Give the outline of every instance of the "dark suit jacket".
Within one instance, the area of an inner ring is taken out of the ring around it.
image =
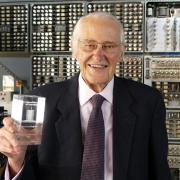
[[[165,125],[165,107],[160,93],[156,90],[143,84],[128,80],[115,77],[113,96],[113,180],[170,180],[170,173],[167,161],[167,147],[168,147],[166,130]],[[78,94],[78,76],[76,76],[70,80],[58,83],[55,83],[38,88],[32,93],[47,97],[46,104],[46,110],[42,142],[37,151],[36,147],[30,147],[27,153],[24,169],[19,179],[24,180],[80,180],[81,167],[83,150],[81,127]]]

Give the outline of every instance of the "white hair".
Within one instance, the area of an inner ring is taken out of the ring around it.
[[[91,17],[96,19],[105,18],[105,17],[112,20],[119,25],[120,31],[120,42],[124,44],[124,32],[122,24],[118,20],[116,17],[108,13],[104,12],[94,12],[92,13],[91,13],[81,17],[76,24],[73,31],[72,35],[71,39],[72,37],[72,41],[76,39],[78,39],[80,30],[80,25],[81,27],[82,21],[83,21],[87,18],[90,18]]]

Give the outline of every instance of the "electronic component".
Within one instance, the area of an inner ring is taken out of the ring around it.
[[[87,12],[89,13],[97,11],[103,11],[108,12],[116,16],[117,18],[122,24],[124,28],[125,41],[127,44],[127,51],[139,52],[143,52],[143,3],[141,2],[123,2],[119,3],[111,2],[103,2],[93,1],[93,3],[88,3],[87,8]]]
[[[154,87],[161,91],[164,96],[164,100],[167,107],[170,108],[179,108],[180,106],[180,57],[172,56],[174,57],[152,56],[145,56],[144,73],[144,83],[146,84]]]
[[[32,86],[33,88],[52,82],[62,81],[66,79],[68,79],[74,75],[79,71],[79,66],[76,60],[73,59],[69,56],[60,56],[56,55],[52,56],[48,55],[48,56],[38,55],[40,56],[33,56],[32,59]]]
[[[172,56],[174,57],[152,56],[146,56],[145,59],[145,69],[144,73],[145,81],[148,85],[148,80],[153,81],[158,81],[175,82],[180,82],[180,57]],[[149,85],[151,85],[150,83]]]
[[[116,70],[116,75],[122,77],[129,79],[135,80],[136,81],[143,82],[143,57],[139,55],[125,55],[123,59],[123,61],[122,61],[117,65]]]
[[[66,79],[68,79],[74,75],[78,72],[79,72],[79,65],[77,61],[71,58],[71,56],[53,56],[47,55],[49,56],[41,55],[43,56],[39,55],[37,56],[33,56],[32,59],[32,86],[33,88],[52,82],[62,81]],[[125,56],[123,61],[118,64],[116,68],[116,75],[118,76],[127,78],[142,82],[143,79],[142,76],[143,59],[142,56]]]
[[[1,52],[12,51],[22,51],[27,52],[28,50],[28,5],[0,5],[0,50]]]
[[[180,140],[180,111],[173,109],[168,109],[166,113],[166,125],[168,136],[169,139],[174,140]],[[180,146],[177,147],[179,147],[178,154],[179,156],[180,154]],[[171,154],[173,151],[171,152],[170,150]]]
[[[70,41],[72,33],[73,28],[77,21],[83,14],[84,10],[83,5],[82,3],[66,3],[62,4],[36,4],[32,5],[32,37],[31,35],[32,42],[32,46],[31,51],[34,52],[49,52],[66,51],[70,51]]]
[[[146,51],[151,52],[179,52],[180,50],[180,12],[179,14],[180,8],[180,2],[169,1],[167,2],[148,2],[146,5],[146,41],[147,39],[146,46]]]
[[[170,143],[169,146],[168,161],[170,167],[173,180],[179,180],[180,178],[180,145],[175,142],[174,143]]]

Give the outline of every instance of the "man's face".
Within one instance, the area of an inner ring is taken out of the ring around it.
[[[115,72],[117,62],[121,59],[122,49],[123,51],[122,45],[120,45],[120,30],[117,23],[111,20],[106,18],[100,19],[94,19],[90,18],[82,23],[79,34],[78,43],[74,50],[76,55],[76,59],[77,59],[79,63],[82,76],[85,81],[94,91],[99,92],[103,90],[103,89],[112,78]]]

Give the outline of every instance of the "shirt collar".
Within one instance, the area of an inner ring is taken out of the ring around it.
[[[96,94],[97,94],[96,92],[89,88],[89,87],[85,82],[82,77],[81,73],[80,73],[78,81],[79,81],[79,101],[81,106],[88,102],[91,97]],[[99,93],[98,94],[102,95],[104,98],[112,104],[113,98],[113,93],[114,79],[114,75],[112,79],[109,83],[108,83],[104,89]]]

